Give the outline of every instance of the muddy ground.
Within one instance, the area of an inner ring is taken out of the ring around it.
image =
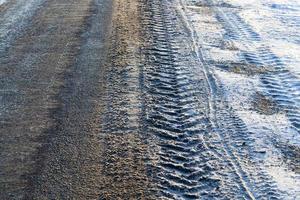
[[[8,0],[0,6],[0,165],[0,199],[185,199],[282,199],[282,192],[274,182],[258,159],[251,134],[242,120],[237,116],[224,97],[223,88],[207,69],[210,64],[202,55],[193,31],[184,14],[184,6],[177,0],[40,0],[22,1]],[[253,98],[252,110],[270,115],[279,112],[274,102],[257,93]],[[224,67],[231,72],[253,76],[262,73],[270,73],[266,70],[249,68],[235,63],[229,63]],[[284,159],[298,170],[297,159],[290,159],[289,156],[300,156],[293,147],[287,152]],[[199,9],[208,6],[198,2]]]

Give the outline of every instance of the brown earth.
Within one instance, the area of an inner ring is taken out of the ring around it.
[[[22,36],[17,39],[10,47],[5,58],[1,58],[1,74],[9,80],[13,81],[14,90],[7,89],[5,100],[8,112],[1,119],[1,152],[0,157],[2,161],[0,167],[0,199],[136,199],[150,199],[151,185],[146,174],[147,147],[143,143],[140,134],[135,131],[126,131],[130,125],[139,126],[139,119],[125,116],[138,114],[137,108],[131,110],[125,106],[131,102],[138,102],[138,87],[136,94],[129,98],[121,94],[132,89],[129,84],[136,88],[135,77],[130,77],[138,74],[138,67],[137,63],[139,43],[139,6],[137,0],[117,0],[113,1],[73,0],[48,0],[36,13]],[[109,112],[110,106],[115,107],[115,113]],[[109,119],[109,125],[99,126]],[[121,111],[124,119],[117,119]],[[124,105],[120,109],[114,103]],[[113,131],[118,126],[120,131]]]

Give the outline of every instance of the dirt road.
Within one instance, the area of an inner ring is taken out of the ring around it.
[[[284,199],[283,192],[267,171],[257,152],[256,143],[246,125],[235,112],[228,102],[223,87],[210,68],[212,64],[205,56],[194,26],[189,18],[185,3],[175,0],[37,0],[24,1],[7,0],[0,7],[0,199],[265,199]],[[296,161],[292,161],[295,167],[299,166]],[[213,6],[205,1],[207,8]],[[292,154],[297,158],[300,154]]]

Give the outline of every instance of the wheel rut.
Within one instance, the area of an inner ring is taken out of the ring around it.
[[[226,38],[238,42],[244,49],[240,54],[241,59],[250,65],[254,65],[260,68],[265,68],[269,71],[260,76],[261,82],[261,86],[266,95],[273,99],[285,112],[291,123],[294,130],[299,134],[300,129],[300,113],[299,96],[298,92],[300,83],[298,78],[289,71],[282,60],[272,52],[269,46],[265,44],[262,38],[236,13],[229,10],[224,9],[224,7],[218,7],[214,1],[210,0],[205,2],[212,6],[215,11],[218,20],[223,26],[226,31]]]
[[[202,59],[198,59],[193,47],[195,45],[191,39],[191,32],[186,26],[178,11],[176,2],[170,1],[157,1],[153,0],[145,2],[143,7],[145,32],[146,44],[144,50],[146,57],[145,74],[145,84],[148,95],[146,109],[148,132],[153,133],[159,150],[156,169],[159,191],[164,198],[175,199],[222,199],[239,198],[254,199],[252,177],[248,176],[249,171],[241,161],[244,151],[248,156],[251,151],[239,149],[233,142],[242,143],[248,139],[240,136],[247,131],[244,125],[227,111],[228,107],[214,107],[225,112],[219,111],[212,120],[208,112],[210,106],[208,97],[212,91],[208,88],[207,78],[203,70],[205,64]],[[231,127],[225,123],[214,125],[211,120],[216,121],[227,120]],[[228,130],[232,135],[227,135]],[[216,103],[220,103],[215,99]]]
[[[280,199],[280,193],[255,156],[252,134],[244,123],[231,108],[225,97],[223,86],[211,71],[212,66],[204,57],[197,33],[185,13],[185,2],[177,0],[64,0],[59,2],[54,0],[40,1],[31,0],[28,5],[29,13],[16,12],[16,20],[26,15],[26,20],[16,27],[21,35],[6,32],[0,36],[4,42],[0,42],[0,51],[6,51],[5,58],[0,57],[0,69],[4,76],[0,78],[4,85],[4,104],[0,107],[1,133],[0,158],[6,162],[0,163],[0,170],[2,174],[0,178],[0,198],[9,199],[212,199]],[[279,102],[285,107],[294,126],[298,126],[298,102],[286,102],[287,88],[293,84],[290,96],[297,97],[296,88],[299,84],[290,80],[284,81],[290,75],[281,66],[280,60],[264,46],[253,52],[242,52],[241,56],[250,63],[257,65],[271,65],[280,70],[278,78],[285,84],[277,84],[274,74],[267,74],[262,77],[263,83]],[[221,11],[221,7],[226,5],[207,0],[206,5],[213,6],[220,23],[226,24],[227,37],[233,40],[240,40],[243,45],[250,48],[248,41],[260,42],[261,38],[236,15]],[[1,30],[11,29],[17,21],[4,19],[0,21],[3,26]],[[8,13],[27,5],[22,1],[11,1],[16,3]],[[25,30],[25,25],[32,28]]]
[[[208,82],[211,89],[210,114],[214,129],[218,134],[221,139],[225,149],[240,179],[243,183],[242,185],[246,190],[245,192],[249,194],[246,198],[255,199],[260,199],[266,196],[269,198],[280,199],[282,198],[282,193],[270,176],[267,172],[264,165],[257,158],[254,138],[250,135],[254,134],[249,131],[244,123],[229,105],[224,94],[225,88],[215,76],[213,71],[214,63],[209,61],[213,60],[207,53],[205,59],[203,56],[201,41],[199,41],[197,33],[192,25],[190,25],[191,32],[195,34],[193,35],[195,46],[198,46],[200,60],[202,60],[204,64]],[[253,50],[252,45],[259,43],[261,39],[259,35],[252,30],[240,17],[225,5],[219,2],[211,1],[200,1],[202,6],[206,6],[213,10],[219,22],[224,24],[225,31],[224,36],[227,39],[237,40],[241,44],[248,48]],[[280,62],[273,54],[272,59],[266,55],[259,55],[256,53],[252,52],[248,54],[248,58],[252,59],[254,64],[258,64],[262,58],[266,58],[273,62]],[[181,5],[185,10],[187,9],[185,3],[181,0]],[[187,17],[186,17],[186,21],[193,21]],[[272,55],[272,53],[270,52],[266,54]]]

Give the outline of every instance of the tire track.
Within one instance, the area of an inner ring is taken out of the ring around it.
[[[1,150],[0,158],[4,160],[0,165],[1,177],[0,182],[0,198],[51,199],[211,199],[280,199],[280,193],[255,157],[254,142],[246,126],[231,109],[225,99],[222,86],[211,71],[209,63],[203,58],[196,31],[189,23],[184,11],[184,3],[176,0],[93,0],[75,1],[66,0],[59,2],[50,0],[33,20],[33,29],[26,32],[7,52],[12,56],[0,60],[3,64],[0,68],[4,73],[4,90],[14,86],[15,90],[11,95],[5,94],[5,107],[9,112],[5,117],[1,116]],[[247,41],[260,42],[260,37],[237,16],[226,12],[216,11],[221,22],[225,24],[232,40],[242,40],[244,45],[250,47]],[[285,85],[275,85],[275,77],[283,80],[289,76],[287,71],[279,71],[278,77],[271,73],[265,76],[264,85],[270,85],[269,90],[289,110],[297,106],[297,101],[289,102],[284,99],[291,80],[286,81]],[[263,45],[257,52],[244,52],[243,56],[249,62],[258,65],[269,65],[281,67],[280,61]],[[290,112],[290,119],[298,119],[298,113]],[[294,98],[295,89],[290,98]]]
[[[157,156],[157,178],[159,182],[159,191],[163,198],[172,199],[253,199],[259,196],[253,188],[255,185],[248,173],[254,172],[257,168],[247,171],[244,167],[249,160],[241,161],[244,155],[249,156],[249,148],[242,151],[240,147],[235,150],[237,143],[241,146],[248,138],[242,136],[245,132],[245,126],[228,112],[228,108],[223,100],[214,99],[213,109],[221,111],[214,113],[215,117],[210,119],[207,113],[209,109],[208,100],[206,95],[213,92],[217,99],[221,97],[214,91],[218,86],[212,82],[208,82],[214,86],[212,91],[207,90],[208,86],[206,82],[205,74],[199,66],[204,67],[203,59],[198,59],[192,50],[192,41],[188,39],[194,33],[181,24],[187,22],[182,19],[178,18],[177,4],[173,1],[157,1],[153,0],[145,2],[143,12],[145,16],[143,20],[146,28],[145,33],[148,44],[145,49],[147,64],[145,70],[148,74],[145,80],[147,86],[149,103],[147,110],[148,122],[148,131],[155,134],[155,139],[160,150]],[[262,196],[262,190],[269,191],[271,196],[275,198],[276,192],[272,195],[271,187],[265,186],[259,191]],[[211,119],[215,123],[222,119],[228,123],[213,125]],[[256,177],[261,181],[267,181],[264,175],[260,174]]]
[[[256,66],[259,68],[266,68],[267,72],[261,74],[260,77],[262,85],[261,86],[266,95],[272,98],[282,110],[284,110],[291,123],[292,127],[299,133],[298,127],[299,117],[299,108],[297,104],[298,98],[298,85],[299,80],[287,70],[281,59],[274,54],[267,45],[266,46],[260,37],[253,37],[251,34],[247,35],[244,32],[239,30],[243,29],[246,31],[250,30],[250,34],[254,32],[249,25],[244,22],[240,17],[234,17],[238,14],[231,11],[227,11],[220,7],[214,9],[219,17],[220,22],[223,23],[224,28],[229,32],[237,37],[229,38],[243,45],[243,49],[240,55],[241,59],[248,64]],[[253,185],[255,185],[256,199],[264,198],[264,193],[268,197],[280,199],[284,198],[284,194],[281,190],[267,174],[264,167],[257,161],[258,170],[250,170],[253,177]],[[255,149],[250,146],[250,152],[253,152],[255,157]],[[263,177],[257,179],[256,177]],[[251,133],[249,133],[251,139]]]
[[[249,199],[260,199],[266,196],[276,199],[280,197],[280,193],[270,177],[268,176],[260,162],[255,158],[254,154],[255,150],[254,145],[255,141],[251,138],[251,134],[247,129],[246,125],[230,109],[222,91],[224,91],[223,87],[214,76],[210,69],[209,64],[203,58],[200,43],[197,35],[192,26],[190,29],[193,34],[195,49],[199,52],[198,57],[204,64],[204,69],[206,72],[206,78],[209,84],[211,91],[210,93],[211,97],[210,104],[211,102],[210,111],[210,119],[214,128],[221,140],[228,155],[231,159],[231,161],[239,178],[242,182],[243,187],[245,188],[245,193],[249,196],[243,197]],[[240,35],[249,35],[255,39],[260,39],[256,34],[252,34],[253,32],[249,27]],[[216,5],[210,1],[206,4],[211,6]],[[181,1],[181,5],[185,8],[185,4]],[[188,19],[183,15],[187,22],[190,19]],[[243,28],[237,28],[238,31]],[[215,8],[218,9],[218,4]]]
[[[205,121],[205,116],[200,115],[196,112],[198,103],[195,98],[196,92],[191,86],[190,74],[186,67],[180,65],[179,56],[179,47],[175,38],[180,34],[173,31],[176,23],[169,10],[164,10],[166,1],[142,1],[143,6],[145,33],[150,42],[145,48],[147,66],[145,68],[146,75],[145,80],[148,92],[149,104],[147,109],[148,123],[148,131],[155,134],[157,138],[160,151],[158,154],[159,158],[157,165],[157,177],[159,180],[159,190],[161,198],[179,199],[183,198],[190,199],[196,199],[200,196],[199,191],[201,187],[199,181],[202,177],[202,182],[210,183],[213,189],[217,184],[217,180],[213,180],[210,172],[205,172],[201,170],[201,164],[205,166],[199,159],[201,150],[205,151],[205,147],[199,135],[204,127],[200,127],[201,121]],[[210,184],[206,184],[208,188]]]
[[[103,80],[101,80],[103,87],[101,94],[101,102],[97,108],[101,113],[100,117],[99,137],[102,148],[99,153],[102,158],[100,175],[101,185],[99,199],[156,199],[153,190],[154,187],[151,176],[151,170],[147,163],[151,163],[149,154],[150,150],[148,145],[149,141],[148,135],[144,131],[144,119],[143,115],[144,103],[142,97],[143,93],[142,62],[141,64],[142,56],[140,50],[141,45],[140,26],[140,21],[139,2],[135,0],[115,0],[113,4],[112,31],[109,41],[110,41],[108,59],[103,72]]]
[[[285,112],[291,123],[293,128],[299,133],[300,129],[300,96],[299,92],[300,82],[298,78],[286,69],[284,62],[272,52],[268,46],[264,44],[259,35],[234,12],[221,8],[223,7],[213,6],[214,9],[217,15],[218,20],[222,23],[230,40],[234,40],[241,44],[245,49],[240,56],[247,64],[253,64],[259,67],[265,67],[269,72],[262,74],[261,77],[262,87],[266,94],[276,101],[276,102]],[[214,5],[214,1],[208,1],[208,4]]]

